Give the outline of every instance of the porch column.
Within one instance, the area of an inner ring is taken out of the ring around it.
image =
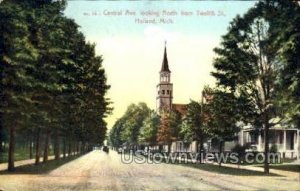
[[[300,134],[300,130],[297,130],[297,139],[296,146],[297,158],[299,161],[300,157],[300,155],[299,157],[300,153],[300,137],[299,139]]]
[[[244,137],[244,131],[242,129],[241,134],[241,146],[245,145],[244,144],[244,139],[243,141]]]
[[[261,131],[259,131],[258,140],[258,151],[261,151],[262,139],[261,135]]]
[[[286,130],[283,130],[283,152],[286,152]]]

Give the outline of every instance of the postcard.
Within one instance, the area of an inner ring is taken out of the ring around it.
[[[41,0],[0,0],[0,63],[1,83],[0,90],[0,191],[26,190],[30,191],[47,190],[206,190],[300,190],[300,2],[292,0],[230,1],[129,1]]]

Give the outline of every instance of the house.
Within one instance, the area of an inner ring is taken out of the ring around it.
[[[298,159],[300,158],[299,153],[300,155],[300,130],[295,128],[284,128],[280,126],[276,126],[274,127],[269,129],[269,148],[276,146],[277,152],[280,152],[282,157],[292,158],[296,158]],[[263,130],[254,129],[254,128],[248,125],[243,127],[239,134],[239,139],[238,141],[240,145],[250,144],[253,147],[259,152],[263,152],[264,150],[264,134]]]

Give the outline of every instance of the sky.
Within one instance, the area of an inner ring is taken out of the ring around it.
[[[114,122],[123,115],[127,108],[132,103],[145,102],[151,109],[155,109],[156,97],[156,86],[159,81],[159,71],[161,67],[165,42],[167,42],[167,50],[169,65],[171,72],[171,80],[173,84],[173,103],[187,104],[191,99],[199,101],[204,84],[214,86],[215,80],[210,74],[213,70],[212,62],[214,57],[213,48],[219,46],[222,35],[226,34],[227,28],[234,17],[238,14],[242,15],[255,4],[255,1],[167,1],[161,2],[157,1],[69,1],[64,14],[68,17],[74,19],[89,42],[96,44],[96,54],[103,57],[103,64],[107,77],[107,82],[111,87],[107,95],[113,102],[113,114],[106,119],[109,129],[113,126]]]

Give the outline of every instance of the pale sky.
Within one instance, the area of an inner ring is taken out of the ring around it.
[[[159,81],[159,72],[162,63],[164,47],[164,41],[167,40],[167,49],[169,65],[171,72],[171,80],[173,84],[173,103],[177,103],[188,104],[190,99],[199,100],[203,86],[207,84],[214,85],[214,78],[209,74],[213,70],[212,61],[214,56],[213,48],[219,45],[221,36],[225,34],[230,21],[238,14],[242,15],[251,7],[255,4],[255,1],[168,1],[161,2],[154,1],[69,1],[65,12],[66,16],[74,19],[86,37],[88,41],[96,43],[96,53],[103,56],[103,65],[106,71],[108,82],[111,88],[106,96],[113,100],[114,113],[105,120],[108,122],[108,129],[112,127],[115,121],[123,115],[128,105],[132,103],[145,102],[150,108],[155,109],[156,97],[156,86]],[[147,24],[135,23],[136,19],[154,19],[158,20],[156,24]],[[172,23],[159,23],[161,18],[174,21]],[[184,16],[180,13],[183,12],[192,12],[194,15]],[[136,15],[125,15],[126,11],[136,12]],[[164,11],[174,14],[169,16],[163,15]],[[152,15],[147,16],[143,16],[141,12],[145,12]],[[111,15],[116,13],[110,12],[117,12],[123,15]],[[161,14],[157,17],[153,16],[157,13]],[[218,17],[219,13],[225,14]],[[178,15],[174,15],[176,11]]]

